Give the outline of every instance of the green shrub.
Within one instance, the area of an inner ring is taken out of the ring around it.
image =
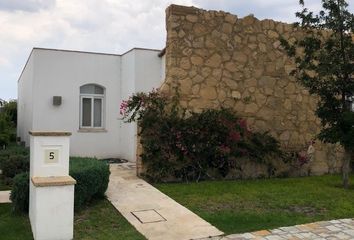
[[[78,182],[75,186],[75,209],[79,208],[85,204],[89,203],[93,198],[104,198],[108,185],[110,172],[109,169],[109,165],[102,161],[96,159],[90,158],[77,158],[75,157],[70,159],[70,175]],[[29,195],[29,177],[28,173],[20,173],[14,177],[13,182],[13,187],[11,193],[11,200],[13,201],[14,209],[25,212],[28,211]]]
[[[6,102],[3,107],[2,109],[2,113],[7,115],[8,118],[10,122],[12,122],[15,127],[17,124],[17,101],[15,100],[11,100],[7,102]]]
[[[16,101],[8,101],[10,102],[5,102],[5,103],[0,112],[0,149],[1,149],[8,146],[10,142],[15,141],[16,139],[16,131],[17,111],[17,105]]]
[[[29,149],[19,145],[12,143],[5,149],[0,150],[0,169],[2,169],[3,173],[3,178],[6,184],[7,184],[11,185],[12,181],[12,178],[17,174],[28,171],[29,167]]]
[[[0,113],[0,149],[1,149],[7,146],[14,137],[14,129],[7,115],[1,112]]]
[[[21,173],[16,175],[13,180],[12,190],[11,192],[10,199],[11,199],[14,211],[27,212],[28,212],[29,204],[29,174],[30,173],[26,172],[25,173]]]
[[[103,198],[108,186],[110,172],[109,169],[109,165],[104,162],[91,158],[74,158],[76,157],[70,159],[70,175],[78,182],[75,186],[75,207],[79,207],[89,202],[94,198]]]
[[[17,145],[16,143],[12,143],[8,145],[7,148],[3,149],[0,150],[0,159],[7,158],[12,155],[29,155],[29,148],[26,148],[20,145]]]
[[[1,160],[1,164],[2,174],[7,178],[12,178],[16,176],[17,174],[29,171],[29,156],[27,155],[10,155],[10,156]]]

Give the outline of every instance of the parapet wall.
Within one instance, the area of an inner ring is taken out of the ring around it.
[[[242,117],[246,118],[250,126],[257,131],[268,131],[279,140],[284,148],[303,150],[319,131],[320,127],[320,120],[315,117],[316,100],[288,74],[294,69],[294,64],[281,48],[279,37],[281,36],[290,41],[294,41],[301,36],[302,32],[289,24],[268,20],[259,20],[251,15],[241,19],[234,15],[221,11],[208,11],[192,7],[172,5],[166,10],[166,26],[167,32],[166,53],[166,79],[160,90],[170,95],[175,94],[175,87],[179,87],[180,101],[181,105],[191,111],[200,111],[204,109],[226,107],[234,109]],[[318,174],[339,171],[341,164],[341,151],[337,146],[321,144],[318,140],[315,145],[315,159],[311,166],[313,173]]]

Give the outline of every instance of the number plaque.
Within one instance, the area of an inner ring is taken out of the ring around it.
[[[58,149],[45,149],[45,163],[58,163],[59,155],[59,153]]]

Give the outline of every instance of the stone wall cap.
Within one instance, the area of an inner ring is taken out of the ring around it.
[[[167,12],[168,12],[172,15],[181,15],[196,14],[199,9],[193,6],[186,6],[180,5],[172,4],[167,8]]]
[[[38,187],[57,186],[74,185],[76,184],[76,180],[70,176],[53,176],[49,177],[32,177],[31,180],[34,186]]]
[[[70,136],[72,133],[71,132],[59,131],[29,131],[29,134],[33,136]]]

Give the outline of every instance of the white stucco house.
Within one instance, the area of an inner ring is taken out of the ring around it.
[[[164,57],[159,56],[159,50],[135,48],[121,55],[39,48],[34,47],[18,80],[18,120],[17,135],[28,147],[29,143],[29,131],[72,131],[70,150],[70,156],[85,156],[101,158],[119,157],[131,161],[135,161],[136,155],[136,123],[127,124],[123,122],[119,113],[121,101],[128,98],[133,92],[148,91],[161,85],[165,75]]]

